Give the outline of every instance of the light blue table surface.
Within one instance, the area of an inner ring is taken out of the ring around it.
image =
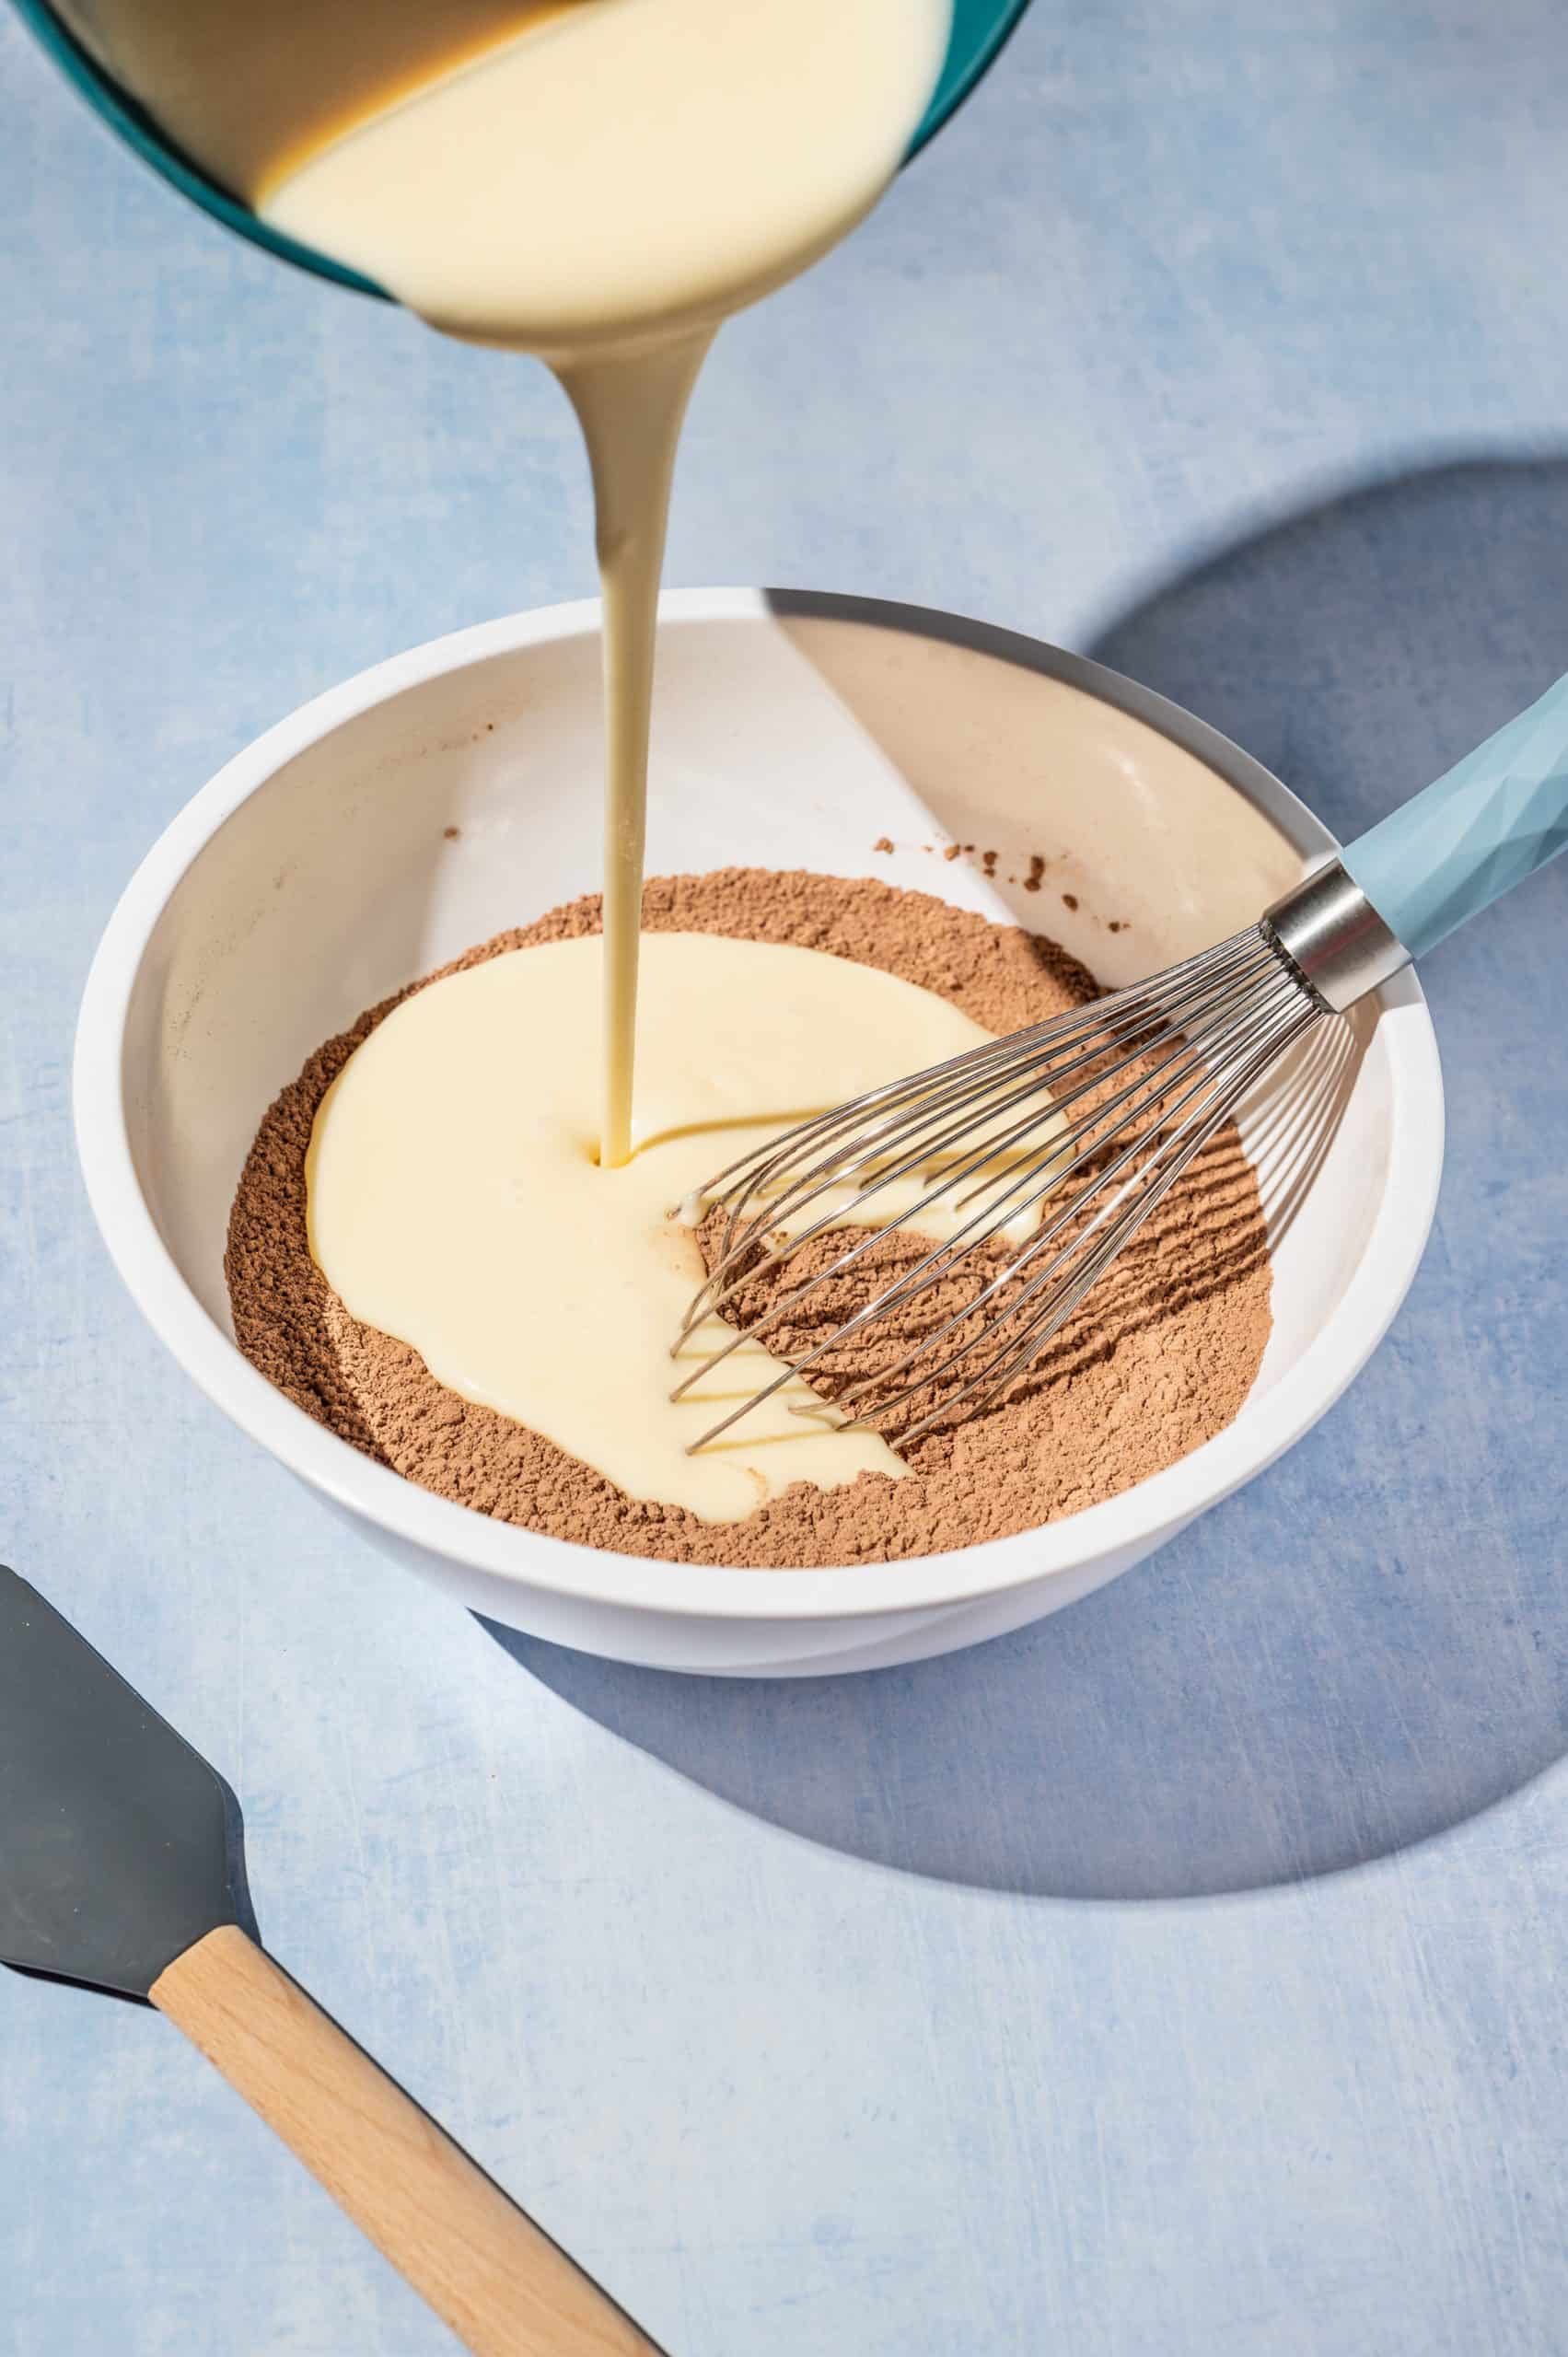
[[[74,1006],[97,930],[151,836],[228,753],[301,699],[377,656],[456,625],[591,587],[584,473],[563,404],[543,376],[271,264],[185,208],[115,147],[0,20],[5,971],[0,985],[2,1551],[36,1580],[228,1774],[245,1800],[254,1895],[269,1944],[679,2357],[1529,2357],[1568,2350],[1568,1571],[1565,1564],[1568,863],[1436,957],[1428,976],[1450,1088],[1451,1147],[1436,1236],[1404,1315],[1353,1393],[1283,1465],[1117,1586],[1036,1631],[922,1669],[783,1688],[679,1681],[495,1637],[377,1559],[203,1405],[121,1296],[74,1176],[66,1081]],[[1556,0],[1039,0],[1004,67],[845,251],[723,338],[696,401],[673,525],[670,580],[800,583],[942,603],[1091,650],[1217,721],[1348,831],[1386,809],[1568,666],[1568,35]],[[0,1976],[0,2346],[13,2357],[414,2357],[449,2346],[440,2328],[192,2050],[149,2011]]]

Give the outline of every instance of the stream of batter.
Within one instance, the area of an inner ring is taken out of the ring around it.
[[[929,100],[947,48],[952,0],[66,0],[75,28],[193,157],[280,229],[372,277],[446,332],[534,354],[551,365],[574,403],[591,461],[603,598],[606,692],[605,966],[600,1156],[612,1168],[629,1153],[647,758],[656,603],[676,447],[689,393],[720,321],[793,277],[844,237],[890,180]]]
[[[691,1237],[647,1220],[662,1188],[661,1214],[727,1156],[714,1124],[755,1131],[785,1100],[804,1111],[948,1052],[936,1036],[983,1037],[930,994],[898,985],[911,1003],[895,1020],[885,977],[802,950],[788,975],[757,971],[758,946],[704,938],[682,1030],[660,997],[639,999],[640,915],[656,602],[676,447],[690,392],[717,325],[826,253],[870,207],[892,177],[935,87],[950,30],[951,0],[66,0],[78,31],[191,154],[280,229],[370,276],[447,333],[537,354],[556,372],[579,418],[591,466],[603,599],[606,725],[603,947],[592,961],[533,949],[420,993],[362,1047],[320,1111],[311,1197],[312,1244],[322,1270],[354,1312],[417,1346],[440,1378],[534,1424],[633,1491],[728,1519],[794,1478],[829,1484],[898,1465],[882,1443],[783,1414],[695,1460],[664,1450],[668,1360],[614,1391],[570,1372],[633,1362],[616,1335],[657,1327],[662,1353],[700,1271]],[[461,1119],[448,1077],[468,1055],[448,1007],[465,1023],[515,1022],[518,1105],[554,1108],[553,1144]],[[460,1334],[451,1306],[452,1253],[436,1243],[442,1201],[462,1220],[505,1219],[538,1306],[470,1297]],[[765,1046],[753,1024],[718,1082],[705,1052],[715,1008],[761,1009],[764,984],[786,992]],[[596,1255],[613,1316],[586,1318],[550,1272]],[[389,1162],[441,1175],[418,1199],[389,1180]],[[881,1023],[840,1073],[841,1049],[866,1018],[869,988]],[[586,1136],[583,1090],[591,1073],[598,1109]],[[552,958],[560,998],[534,999]],[[591,1000],[598,1042],[591,1056],[580,1032]]]

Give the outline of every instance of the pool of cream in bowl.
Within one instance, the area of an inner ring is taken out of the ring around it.
[[[402,1562],[494,1619],[594,1653],[698,1672],[796,1675],[884,1665],[947,1651],[1045,1615],[1125,1571],[1307,1430],[1364,1364],[1405,1294],[1429,1225],[1442,1158],[1442,1107],[1435,1046],[1417,982],[1403,975],[1343,1033],[1325,1032],[1245,1109],[1270,1225],[1275,1326],[1253,1393],[1233,1426],[1173,1468],[1104,1504],[1037,1531],[901,1563],[785,1573],[676,1566],[573,1545],[496,1522],[417,1489],[328,1434],[266,1384],[233,1345],[221,1262],[229,1203],[261,1112],[321,1040],[406,980],[598,883],[599,674],[597,606],[510,617],[396,657],[307,705],[232,761],[175,820],[132,881],[106,933],[83,1000],[75,1077],[78,1144],[94,1209],[117,1265],[152,1324],[192,1377],[254,1438]],[[1199,723],[1122,679],[1040,643],[935,612],[799,593],[681,592],[664,600],[650,814],[650,873],[753,865],[875,877],[1051,934],[1109,983],[1126,981],[1248,923],[1332,840],[1278,781]],[[1023,886],[1035,853],[1047,862],[1039,891]],[[941,859],[948,842],[975,844],[973,858]]]

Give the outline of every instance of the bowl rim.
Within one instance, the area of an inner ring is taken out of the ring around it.
[[[308,1484],[391,1538],[517,1588],[640,1612],[726,1620],[802,1623],[895,1615],[969,1603],[1124,1554],[1131,1561],[1265,1469],[1325,1413],[1359,1373],[1393,1319],[1413,1278],[1434,1218],[1443,1160],[1444,1103],[1436,1041],[1421,987],[1409,969],[1379,993],[1392,1097],[1390,1156],[1381,1205],[1357,1271],[1314,1343],[1243,1417],[1171,1467],[1098,1505],[1012,1536],[892,1562],[784,1571],[677,1564],[590,1547],[505,1523],[424,1490],[329,1432],[265,1380],[195,1296],[158,1232],[134,1167],[126,1119],[123,1040],[131,1000],[151,936],[185,874],[232,814],[299,754],[391,696],[499,656],[599,630],[599,600],[584,598],[464,628],[379,662],[309,700],[239,751],[177,813],[135,869],[105,928],[88,973],[77,1023],[72,1083],[77,1151],[91,1207],[111,1259],[145,1318],[187,1374],[221,1411]],[[803,590],[723,588],[667,591],[660,601],[660,627],[808,615],[874,624],[986,653],[1064,682],[1131,714],[1202,760],[1269,818],[1306,858],[1331,853],[1335,839],[1289,789],[1241,749],[1179,706],[1093,661],[1009,629],[896,601]]]

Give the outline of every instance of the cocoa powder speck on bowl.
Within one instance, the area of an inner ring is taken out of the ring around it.
[[[238,1344],[255,1366],[301,1408],[353,1445],[440,1496],[552,1536],[663,1561],[784,1569],[895,1560],[981,1542],[1033,1527],[1112,1497],[1214,1436],[1236,1416],[1256,1375],[1270,1329],[1270,1274],[1257,1185],[1233,1130],[1214,1139],[1019,1388],[999,1406],[913,1443],[902,1481],[868,1474],[834,1492],[798,1483],[738,1524],[709,1525],[684,1509],[637,1501],[533,1431],[438,1385],[412,1348],[352,1318],[309,1257],[304,1167],[316,1109],[336,1073],[406,991],[373,1008],[318,1051],[262,1120],[231,1213],[226,1265]],[[1016,927],[995,925],[927,895],[798,872],[726,870],[650,881],[645,893],[644,927],[794,943],[873,965],[939,993],[998,1034],[1067,1010],[1095,995],[1093,978],[1055,945]],[[476,947],[440,971],[448,973],[512,949],[599,930],[599,898],[588,896]],[[892,1237],[876,1249],[893,1258],[909,1247]]]

